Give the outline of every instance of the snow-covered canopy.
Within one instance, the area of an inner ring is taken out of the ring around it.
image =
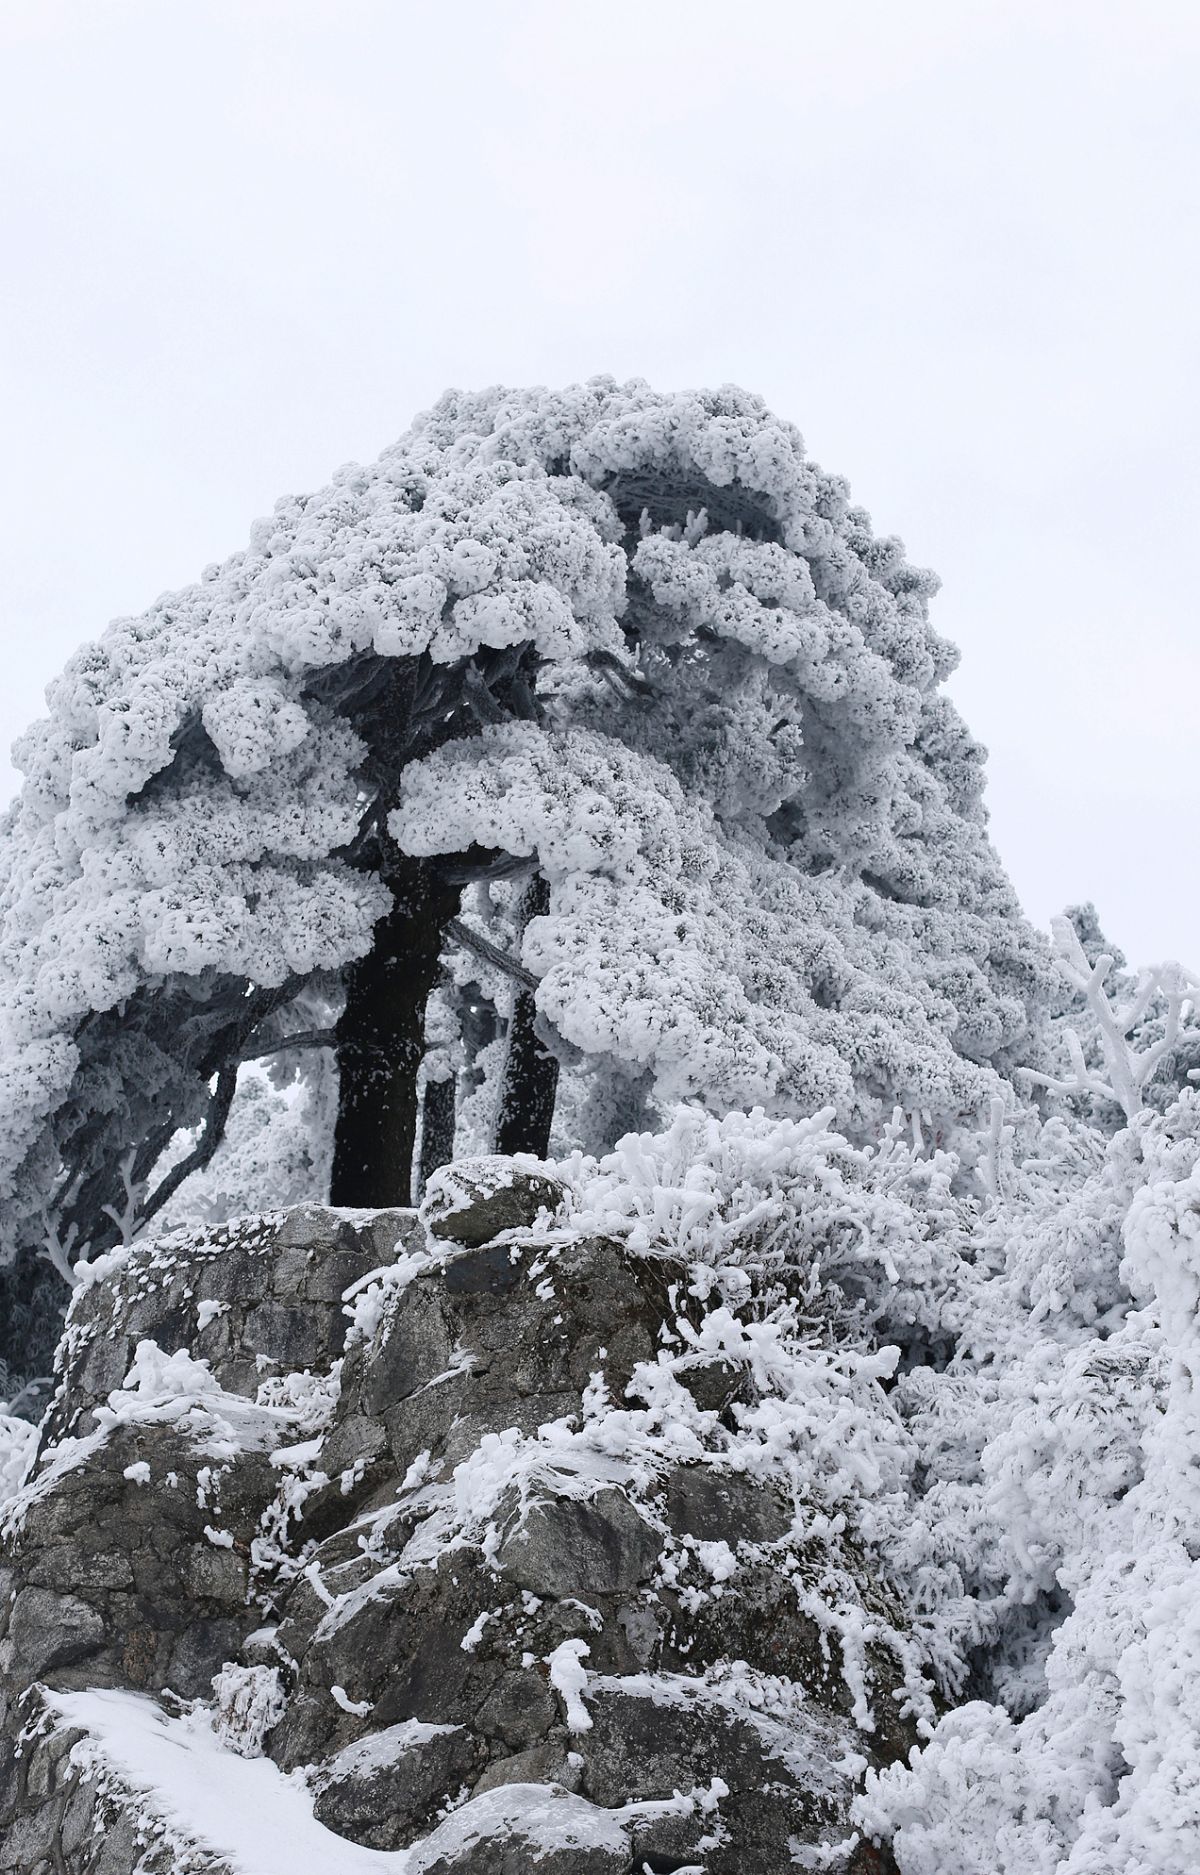
[[[830,1101],[848,1125],[900,1103],[942,1113],[976,1109],[1020,1051],[1045,993],[1049,967],[985,838],[981,752],[938,687],[955,658],[927,621],[934,577],[908,566],[899,540],[876,537],[842,481],[809,461],[797,430],[739,389],[668,395],[602,378],[568,389],[448,394],[370,468],[346,467],[317,495],[282,500],[242,552],[80,650],[48,693],[50,714],[17,745],[26,786],[5,824],[0,855],[0,1192],[7,1252],[121,1204],[121,1178],[144,1178],[174,1132],[202,1118],[214,1075],[257,1045],[309,979],[365,954],[390,899],[363,838],[384,824],[411,854],[491,847],[535,858],[550,884],[550,911],[527,928],[523,962],[540,977],[539,1008],[567,1044],[647,1071],[662,1094],[789,1113]]]

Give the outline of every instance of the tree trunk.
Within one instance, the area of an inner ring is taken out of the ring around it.
[[[455,1134],[457,1077],[449,1074],[444,1080],[426,1080],[424,1092],[418,1197],[422,1196],[429,1179],[438,1168],[450,1162],[453,1157]]]
[[[418,1106],[417,1077],[424,1051],[425,1004],[437,977],[446,924],[457,913],[461,889],[447,884],[432,861],[399,858],[386,874],[396,902],[392,911],[376,925],[372,951],[347,971],[345,1009],[337,1027],[339,1095],[330,1196],[333,1205],[359,1207],[392,1207],[410,1204]]]
[[[535,1028],[536,1006],[533,992],[522,988],[516,996],[509,1028],[508,1045],[497,1106],[495,1150],[504,1155],[525,1151],[541,1159],[548,1156],[559,1070],[558,1060],[539,1041]],[[539,873],[526,891],[519,921],[522,930],[532,917],[544,914],[549,908],[549,886]]]

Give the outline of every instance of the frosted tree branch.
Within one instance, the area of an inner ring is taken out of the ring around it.
[[[78,1279],[70,1254],[76,1240],[77,1226],[72,1222],[64,1238],[61,1237],[52,1216],[47,1212],[44,1217],[44,1242],[39,1254],[49,1262],[68,1287],[74,1287]]]
[[[460,920],[454,919],[447,928],[448,933],[455,941],[515,981],[530,989],[537,989],[539,978],[516,959],[500,949]]]
[[[119,1211],[113,1204],[103,1204],[102,1210],[112,1221],[119,1231],[122,1246],[126,1246],[133,1240],[139,1225],[138,1208],[145,1193],[145,1184],[135,1178],[136,1148],[131,1148],[119,1162],[118,1168],[125,1195],[125,1202]]]
[[[1090,965],[1071,920],[1062,917],[1051,920],[1057,958],[1064,973],[1085,998],[1097,1026],[1108,1077],[1107,1081],[1087,1065],[1078,1032],[1070,1027],[1063,1032],[1072,1072],[1071,1078],[1056,1078],[1029,1069],[1024,1072],[1028,1082],[1062,1094],[1089,1093],[1116,1103],[1130,1120],[1144,1105],[1143,1091],[1159,1065],[1175,1045],[1184,1007],[1200,981],[1174,960],[1141,971],[1133,999],[1123,1011],[1116,1008],[1104,986],[1114,963],[1111,954],[1102,954]],[[1154,1043],[1139,1052],[1130,1038],[1158,995],[1165,1003],[1163,1034]]]
[[[336,1046],[336,1030],[332,1028],[299,1031],[274,1042],[250,1051],[241,1058],[246,1061],[259,1060],[275,1054],[296,1050],[301,1050]]]
[[[1005,1135],[1004,1117],[1005,1113],[1004,1100],[999,1096],[995,1096],[990,1100],[987,1140],[985,1152],[979,1163],[979,1174],[992,1204],[999,1203],[1002,1197],[1001,1156]]]
[[[197,1146],[169,1172],[141,1209],[137,1220],[139,1228],[160,1211],[192,1172],[202,1169],[210,1162],[221,1140],[236,1090],[237,1072],[236,1064],[229,1064],[220,1071],[204,1122],[203,1134]]]

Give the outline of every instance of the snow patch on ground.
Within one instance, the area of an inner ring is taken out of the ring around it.
[[[313,1817],[311,1796],[301,1779],[284,1776],[268,1759],[243,1757],[222,1747],[207,1713],[168,1717],[147,1697],[119,1691],[91,1690],[73,1693],[47,1692],[46,1700],[64,1727],[80,1727],[87,1736],[72,1748],[71,1761],[100,1778],[113,1777],[144,1800],[148,1815],[179,1854],[198,1844],[227,1859],[235,1875],[413,1875],[408,1854],[379,1852],[357,1846],[325,1828]]]
[[[300,1772],[285,1776],[266,1758],[242,1756],[221,1746],[209,1715],[198,1710],[181,1717],[167,1717],[152,1700],[132,1693],[98,1689],[72,1693],[49,1692],[44,1696],[62,1728],[80,1727],[87,1735],[72,1748],[71,1761],[100,1782],[116,1781],[141,1800],[144,1821],[182,1857],[197,1846],[225,1858],[234,1875],[418,1875],[437,1860],[511,1832],[539,1858],[553,1850],[628,1849],[620,1817],[551,1786],[513,1784],[476,1797],[445,1819],[425,1840],[408,1850],[384,1852],[359,1846],[325,1828],[313,1815],[311,1795]],[[401,1725],[346,1749],[341,1757],[359,1771],[388,1763],[418,1738],[453,1728]]]

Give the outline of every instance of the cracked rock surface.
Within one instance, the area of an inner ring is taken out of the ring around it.
[[[780,1875],[824,1843],[827,1869],[857,1875],[889,1867],[878,1851],[849,1840],[848,1807],[863,1770],[909,1750],[885,1595],[861,1556],[829,1552],[786,1468],[757,1443],[763,1380],[727,1346],[705,1352],[702,1303],[688,1297],[686,1269],[562,1226],[550,1177],[491,1159],[431,1213],[296,1210],[113,1252],[75,1297],[36,1467],[6,1511],[0,1581],[0,1870],[5,1875],[275,1874],[245,1848],[255,1828],[276,1833],[279,1875],[381,1870],[400,1875],[658,1875]],[[822,1606],[836,1595],[845,1631],[861,1629],[874,1729],[856,1723],[855,1689]],[[188,1792],[226,1788],[230,1799],[202,1814]]]

